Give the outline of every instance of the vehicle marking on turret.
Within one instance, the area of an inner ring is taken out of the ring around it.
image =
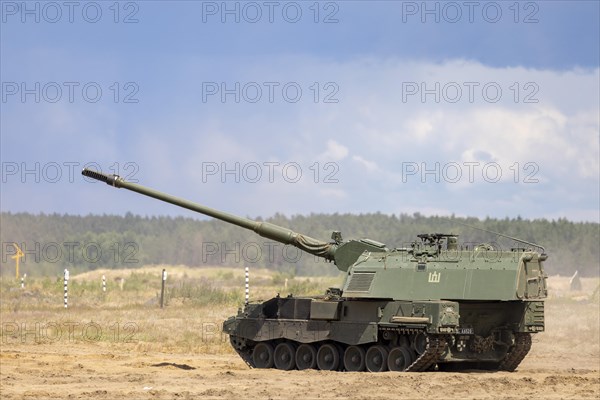
[[[441,273],[440,273],[436,271],[432,272],[429,272],[428,278],[428,282],[431,283],[439,283],[441,278]]]

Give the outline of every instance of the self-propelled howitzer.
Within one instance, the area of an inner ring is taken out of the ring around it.
[[[253,231],[266,238],[290,245],[333,262],[347,276],[341,288],[329,288],[324,296],[312,297],[278,296],[263,302],[250,302],[223,323],[223,329],[230,337],[232,346],[249,366],[258,368],[343,370],[350,371],[425,371],[433,369],[458,370],[475,368],[514,371],[531,347],[531,334],[544,330],[544,299],[547,293],[543,262],[548,257],[541,246],[511,238],[521,244],[507,251],[493,244],[459,244],[456,235],[436,233],[420,235],[409,247],[390,249],[384,244],[370,239],[343,240],[340,232],[334,230],[331,242],[324,242],[270,223],[255,221],[223,212],[126,181],[121,177],[84,169],[83,175],[219,219]]]

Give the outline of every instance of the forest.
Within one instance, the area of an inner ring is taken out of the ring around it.
[[[245,267],[264,267],[292,275],[332,275],[338,273],[334,265],[293,248],[263,238],[250,231],[216,220],[179,217],[124,215],[72,215],[16,213],[2,212],[0,236],[2,244],[2,260],[0,270],[3,276],[14,275],[16,245],[25,253],[20,262],[22,271],[32,275],[56,275],[66,268],[76,273],[101,268],[137,268],[146,265],[184,265],[194,267],[222,265]],[[357,238],[369,238],[386,244],[388,248],[407,247],[421,233],[451,233],[459,235],[459,242],[470,244],[491,243],[497,248],[508,249],[524,245],[504,237],[472,228],[476,227],[542,245],[549,256],[545,264],[548,275],[571,275],[577,270],[581,276],[598,276],[600,272],[600,224],[588,222],[572,222],[565,219],[551,220],[501,219],[424,216],[419,213],[392,215],[378,213],[364,214],[336,214],[286,215],[276,214],[267,221],[328,242],[333,231],[341,231],[344,239]]]

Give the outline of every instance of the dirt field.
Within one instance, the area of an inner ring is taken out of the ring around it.
[[[465,399],[586,399],[597,399],[599,395],[598,359],[590,356],[555,357],[550,355],[531,354],[516,373],[383,373],[379,374],[306,371],[249,370],[235,355],[177,355],[154,352],[149,353],[102,348],[96,345],[79,345],[61,349],[56,346],[23,346],[2,352],[2,398],[112,399],[121,398],[137,399],[212,398],[258,399],[269,398],[358,398],[381,399],[399,398],[416,399],[448,398]]]
[[[3,293],[2,318],[2,342],[0,354],[0,387],[2,399],[32,398],[81,399],[169,399],[208,398],[231,399],[295,398],[435,399],[600,399],[600,327],[598,298],[591,295],[598,283],[598,279],[585,281],[583,290],[578,293],[567,292],[564,278],[550,278],[555,291],[546,304],[547,332],[536,335],[531,352],[516,372],[424,373],[383,373],[379,374],[307,371],[250,370],[230,349],[226,338],[219,334],[218,325],[222,318],[235,312],[235,306],[214,307],[172,303],[162,311],[152,304],[114,308],[108,305],[87,304],[78,308],[49,310],[25,304],[18,307],[11,303],[16,299]]]

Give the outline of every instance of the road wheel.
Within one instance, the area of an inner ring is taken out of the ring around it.
[[[316,368],[317,364],[317,351],[314,345],[310,344],[301,344],[296,350],[295,360],[298,369],[301,370],[308,369],[312,369]]]
[[[366,354],[366,367],[368,371],[373,372],[382,372],[387,370],[387,366],[388,352],[383,346],[379,345],[374,345],[369,348]]]
[[[319,369],[324,370],[336,370],[339,368],[340,360],[340,355],[337,347],[333,344],[328,343],[321,346],[318,351],[317,356],[317,364]]]
[[[287,342],[283,342],[278,344],[274,352],[274,364],[277,369],[282,370],[291,370],[296,367],[295,358],[295,351],[294,347],[291,343]]]
[[[254,364],[256,368],[269,368],[273,367],[274,360],[273,353],[273,347],[270,343],[266,342],[260,342],[254,348],[252,357]]]
[[[425,333],[421,332],[414,337],[414,339],[412,345],[413,349],[415,350],[418,355],[420,355],[424,353],[427,347],[428,341],[428,339]]]
[[[390,350],[387,361],[388,367],[390,371],[403,371],[413,363],[411,353],[409,349],[403,346],[395,347]]]
[[[365,351],[362,347],[356,346],[349,346],[346,350],[344,354],[344,365],[346,370],[352,372],[365,371]]]

